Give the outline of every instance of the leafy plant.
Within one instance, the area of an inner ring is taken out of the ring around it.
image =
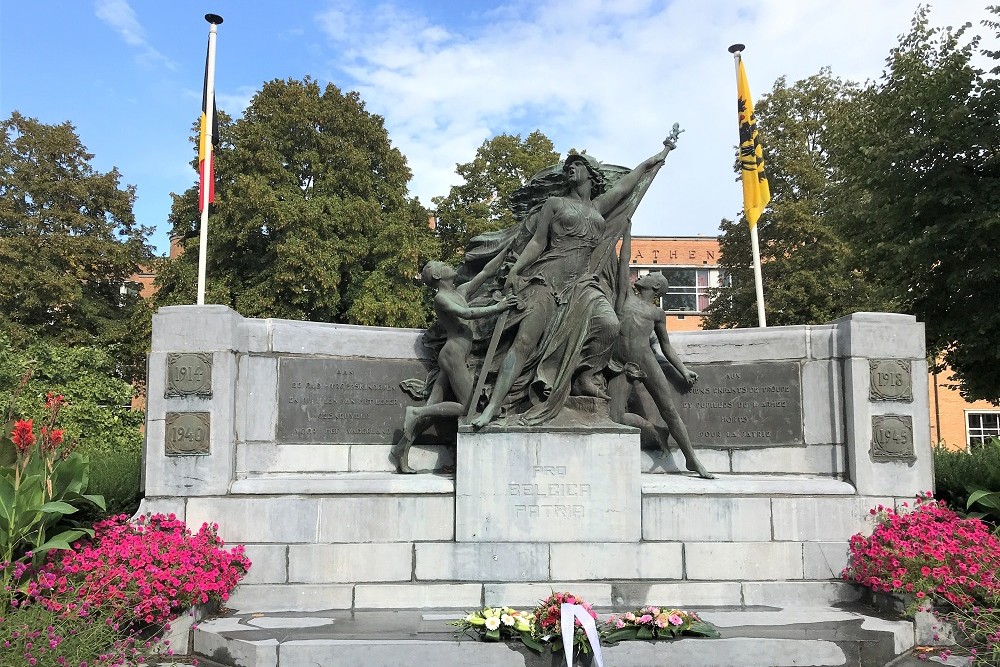
[[[935,483],[935,496],[952,507],[958,509],[969,509],[969,497],[977,490],[1000,491],[1000,439],[992,438],[967,450],[953,450],[938,446],[934,451]],[[984,508],[988,515],[982,518],[992,521],[996,526],[1000,521],[1000,517],[991,514]]]
[[[906,611],[911,614],[918,607],[935,599],[944,600],[958,608],[972,608],[994,599],[1000,594],[1000,538],[991,534],[987,525],[979,519],[962,518],[942,503],[933,499],[929,493],[919,497],[911,512],[900,513],[880,505],[870,511],[878,523],[870,538],[858,533],[851,538],[849,562],[841,576],[875,590],[888,593],[912,594],[915,600]]]
[[[989,519],[995,524],[1000,526],[1000,491],[991,491],[984,489],[977,489],[971,493],[967,502],[966,510],[980,505],[984,511],[978,511],[970,512],[969,516],[974,518]]]

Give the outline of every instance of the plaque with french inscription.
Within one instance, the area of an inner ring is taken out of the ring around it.
[[[167,412],[165,418],[165,452],[166,456],[206,455],[210,453],[210,412]]]
[[[212,353],[169,353],[167,357],[167,370],[166,397],[179,396],[191,396],[212,397]]]
[[[278,442],[324,443],[337,444],[392,444],[401,434],[405,408],[412,405],[424,405],[399,388],[401,381],[413,378],[424,379],[428,366],[417,360],[378,359],[351,357],[306,358],[285,357],[278,360],[278,394],[279,402],[276,438]],[[434,442],[439,437],[432,428],[424,438]]]
[[[915,459],[914,449],[912,420],[911,416],[895,415],[874,415],[872,419],[872,431],[871,456],[874,461],[900,460],[911,461]]]
[[[699,374],[699,380],[687,391],[681,391],[682,384],[679,380],[673,383],[672,401],[687,429],[694,447],[741,448],[802,444],[804,440],[800,364],[793,362],[764,362],[733,364],[690,364],[689,368]],[[676,372],[665,360],[662,365],[669,378],[678,376]]]
[[[870,401],[902,401],[909,402],[913,401],[910,360],[890,359],[870,360]]]

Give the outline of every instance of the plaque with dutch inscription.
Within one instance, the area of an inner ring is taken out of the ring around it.
[[[208,455],[210,451],[210,412],[167,412],[165,419],[165,452],[166,456]]]
[[[913,402],[910,361],[897,359],[870,360],[870,401],[898,401]]]
[[[688,364],[689,368],[698,373],[699,379],[689,391],[681,391],[679,382],[674,384],[672,399],[695,447],[741,448],[788,445],[801,445],[804,441],[803,426],[800,364],[793,362],[770,362],[737,364]],[[665,360],[662,364],[668,378],[678,375]]]
[[[915,459],[914,449],[912,420],[911,416],[893,415],[874,415],[872,419],[872,430],[871,457],[873,461],[885,461],[896,460],[911,461]]]
[[[179,396],[191,396],[212,397],[212,353],[171,353],[167,355],[166,382],[166,397]]]
[[[278,442],[346,444],[391,444],[400,437],[406,406],[424,404],[414,399],[400,388],[400,381],[413,378],[424,379],[428,366],[417,360],[376,359],[351,357],[313,358],[285,357],[278,360],[278,394],[279,402],[276,438]],[[435,442],[443,438],[431,428],[421,440]],[[449,441],[454,442],[453,433]]]

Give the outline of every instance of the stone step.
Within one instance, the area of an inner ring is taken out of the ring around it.
[[[562,654],[537,656],[519,643],[481,643],[465,638],[458,642],[449,621],[462,617],[467,611],[450,608],[419,611],[345,612],[328,610],[306,613],[239,612],[204,622],[194,631],[194,648],[200,664],[251,667],[301,667],[317,665],[344,667],[393,667],[425,664],[440,667],[463,667],[472,664],[488,667],[548,667],[563,663]],[[601,648],[607,667],[644,667],[673,664],[689,667],[881,667],[913,646],[913,628],[909,622],[880,620],[857,608],[761,608],[738,610],[702,606],[693,609],[719,628],[722,639],[689,638],[666,642],[626,642]],[[578,660],[579,666],[594,664],[588,660]]]
[[[475,582],[319,583],[241,584],[226,603],[228,607],[239,612],[301,612],[328,609],[361,611],[378,610],[425,609],[440,607],[476,608],[483,605],[531,607],[555,590],[571,590],[600,607],[635,607],[651,604],[668,604],[680,607],[699,605],[736,607],[763,606],[789,608],[823,607],[859,601],[861,593],[859,588],[846,582],[829,580],[801,581],[653,581],[649,580],[589,581],[554,580],[538,582]]]

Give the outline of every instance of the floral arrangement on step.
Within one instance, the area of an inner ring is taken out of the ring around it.
[[[715,626],[702,620],[693,612],[654,606],[647,606],[619,615],[612,615],[601,627],[602,640],[611,643],[630,640],[645,640],[672,639],[682,636],[690,636],[714,638],[720,637],[720,633]]]
[[[601,644],[633,640],[670,640],[683,636],[717,638],[721,636],[716,627],[702,620],[695,613],[664,607],[648,606],[611,617],[603,623],[597,623],[597,616],[590,603],[569,592],[555,592],[541,602],[530,612],[518,611],[508,607],[488,607],[469,614],[463,618],[449,623],[460,628],[463,633],[481,641],[496,641],[518,640],[537,653],[543,653],[547,646],[554,653],[563,650],[562,623],[562,608],[564,604],[577,605],[576,611],[589,616],[594,622],[591,630]],[[574,631],[572,635],[572,650],[574,654],[587,654],[595,651],[578,614],[574,619]]]

